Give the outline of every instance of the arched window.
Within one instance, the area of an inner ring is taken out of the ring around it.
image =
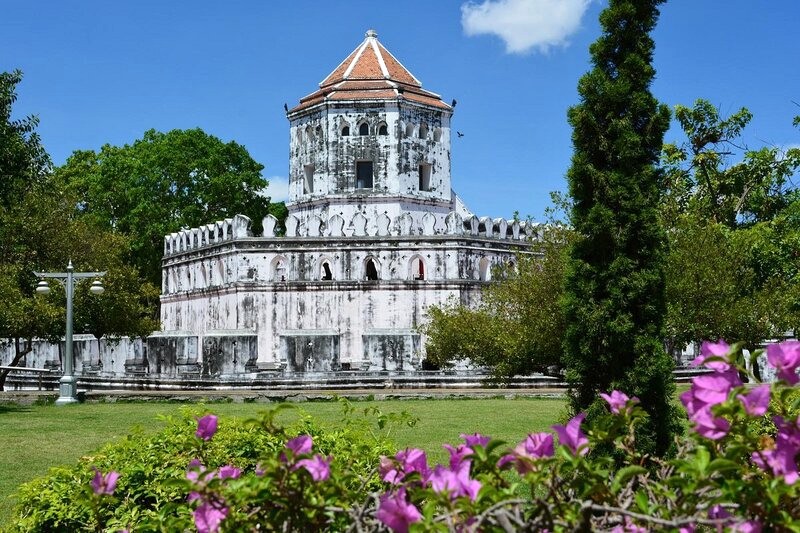
[[[388,134],[388,128],[387,124],[383,123],[381,123],[378,127],[378,135],[383,136],[389,135]]]
[[[341,135],[344,136],[349,136],[350,134],[350,130],[349,126],[346,125],[342,127],[341,131]]]
[[[369,135],[369,127],[368,123],[364,122],[362,122],[359,127],[359,135],[364,136]]]
[[[321,265],[320,276],[321,281],[329,281],[333,280],[332,270],[328,261],[323,261]]]
[[[421,124],[419,130],[418,137],[421,139],[426,139],[428,134],[428,130],[427,125],[423,124]]]
[[[372,258],[367,258],[365,262],[365,279],[369,281],[375,281],[379,280],[378,268],[374,259]]]
[[[491,263],[489,259],[484,257],[479,260],[479,279],[482,281],[491,281]]]
[[[426,275],[424,261],[420,256],[415,256],[411,259],[410,268],[410,276],[412,280],[424,280]]]
[[[317,138],[321,140],[322,138],[322,127],[319,125],[317,125],[315,129],[315,133]]]
[[[410,123],[406,125],[405,132],[405,136],[411,138],[409,137],[413,137],[414,128],[413,124]]]
[[[308,125],[305,129],[305,133],[307,141],[309,142],[313,142],[315,137],[314,131],[311,126],[312,125]]]
[[[441,140],[442,134],[442,129],[440,128],[436,128],[434,129],[433,138],[434,142],[438,142]]]

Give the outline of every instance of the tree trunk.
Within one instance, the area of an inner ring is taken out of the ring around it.
[[[14,338],[15,348],[15,356],[8,366],[16,366],[23,357],[32,351],[32,339],[24,339],[24,349],[22,346],[21,348],[20,337]],[[0,391],[3,391],[6,379],[11,370],[8,369],[0,370]]]

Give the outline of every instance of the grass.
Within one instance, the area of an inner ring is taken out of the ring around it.
[[[182,404],[170,403],[92,403],[64,407],[0,405],[0,526],[11,513],[14,504],[13,495],[20,484],[47,473],[50,467],[65,464],[73,464],[81,457],[109,442],[124,436],[136,425],[154,433],[165,425],[158,417],[177,414]],[[376,407],[385,413],[405,411],[420,420],[414,427],[394,427],[391,437],[400,448],[413,446],[425,449],[429,454],[431,461],[442,462],[446,456],[441,444],[458,442],[460,434],[478,432],[513,443],[520,441],[527,433],[545,430],[562,415],[565,405],[561,399],[523,399],[435,400],[402,400],[353,403],[358,410]],[[255,417],[270,406],[262,404],[213,403],[205,406],[224,420],[232,417],[243,418]],[[337,402],[311,402],[298,405],[300,412],[306,412],[323,422],[334,423],[341,418],[342,408]],[[297,417],[297,413],[290,411],[284,417]]]

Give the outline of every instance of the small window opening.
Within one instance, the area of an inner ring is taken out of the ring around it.
[[[305,130],[305,134],[308,142],[313,142],[315,137],[314,131],[310,125],[308,125]]]
[[[324,281],[329,281],[333,279],[332,272],[330,266],[328,262],[324,262],[322,265],[322,272],[321,279]]]
[[[442,133],[442,129],[437,127],[434,131],[433,138],[434,142],[439,142],[441,139]]]
[[[359,135],[363,136],[368,135],[369,135],[369,128],[368,124],[365,122],[359,126]]]
[[[431,172],[432,166],[429,164],[420,164],[418,168],[419,188],[420,191],[431,191]]]
[[[378,135],[384,136],[388,135],[388,129],[387,125],[383,123],[379,125],[378,131]]]
[[[405,136],[407,137],[411,137],[413,136],[414,126],[413,124],[407,124],[405,130]]]
[[[314,180],[315,164],[304,165],[304,172],[303,193],[308,194],[313,193],[314,187]]]
[[[344,126],[341,130],[341,135],[344,136],[349,136],[350,134],[350,130],[349,126]]]
[[[375,263],[372,259],[368,259],[366,263],[366,280],[373,281],[378,281],[378,272]]]
[[[412,280],[425,280],[425,272],[424,263],[421,258],[417,257],[412,260]]]
[[[356,164],[356,188],[361,189],[369,189],[373,188],[373,161],[358,161]]]
[[[318,125],[317,125],[315,129],[315,133],[318,139],[322,140],[322,127]]]
[[[419,132],[418,137],[421,139],[425,139],[427,138],[428,130],[427,126],[424,124],[422,124],[419,129]]]

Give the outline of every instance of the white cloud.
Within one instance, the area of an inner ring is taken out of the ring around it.
[[[267,177],[268,185],[262,192],[263,195],[270,197],[272,202],[279,202],[287,200],[289,197],[289,185],[288,178],[280,176]]]
[[[570,36],[578,30],[582,18],[592,0],[485,0],[481,3],[469,2],[461,6],[463,31],[469,36],[492,34],[499,36],[505,43],[507,52],[520,54],[535,50],[545,53],[552,47],[566,45]]]

